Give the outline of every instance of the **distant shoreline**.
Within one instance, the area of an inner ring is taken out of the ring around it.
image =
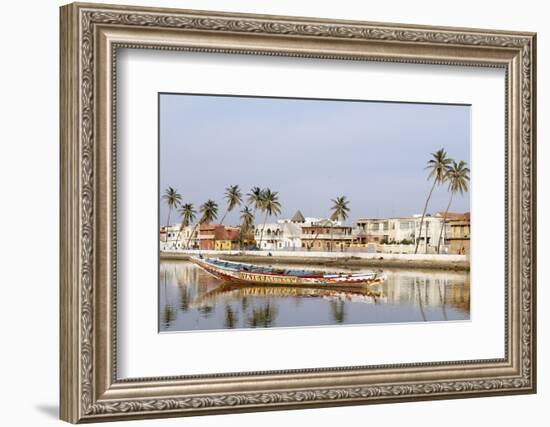
[[[213,256],[227,260],[254,263],[287,264],[318,265],[329,267],[364,267],[410,269],[448,270],[457,271],[470,271],[470,265],[469,258],[465,256],[449,256],[401,255],[397,257],[392,254],[371,254],[367,257],[363,254],[340,254],[322,253],[316,254],[311,252],[305,253],[282,254],[275,251],[271,252],[273,256],[267,256],[267,253],[258,254],[244,253],[233,253],[220,251],[213,253],[204,251],[204,256]],[[160,252],[160,260],[188,260],[193,254],[181,252]]]

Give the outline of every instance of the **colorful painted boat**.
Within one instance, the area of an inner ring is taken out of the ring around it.
[[[291,286],[343,288],[361,288],[373,284],[383,282],[386,278],[384,274],[373,272],[350,273],[342,272],[337,273],[299,269],[278,268],[271,266],[261,266],[253,264],[235,262],[212,258],[190,257],[192,261],[205,271],[218,278],[229,282],[240,283],[248,283],[284,286]]]

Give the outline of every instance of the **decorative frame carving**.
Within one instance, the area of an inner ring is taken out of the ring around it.
[[[73,4],[61,7],[61,83],[60,87],[61,183],[60,377],[61,387],[61,418],[70,422],[92,421],[372,403],[508,394],[531,393],[536,391],[535,278],[536,259],[535,110],[535,34],[527,33],[432,27],[316,19],[87,4]],[[507,140],[506,173],[506,338],[504,359],[417,364],[353,367],[164,378],[149,378],[121,381],[116,378],[116,223],[115,148],[116,113],[116,51],[118,47],[144,48],[340,59],[502,67],[506,69]],[[289,379],[298,386],[288,387]]]

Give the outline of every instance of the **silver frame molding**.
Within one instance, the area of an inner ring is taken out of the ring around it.
[[[330,20],[77,3],[61,7],[60,66],[61,210],[60,227],[60,418],[71,423],[239,412],[528,393],[536,392],[536,256],[535,83],[536,35],[531,33]],[[374,366],[361,366],[162,378],[117,379],[116,358],[116,61],[118,48],[181,50],[235,54],[290,56],[348,60],[498,67],[506,70],[506,167],[505,257],[506,261],[505,355],[503,359]]]

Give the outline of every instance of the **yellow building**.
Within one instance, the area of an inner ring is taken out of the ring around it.
[[[238,245],[230,240],[216,240],[215,243],[215,250],[220,251],[227,250],[236,249]]]

